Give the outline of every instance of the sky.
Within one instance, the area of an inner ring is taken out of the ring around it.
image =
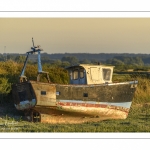
[[[0,53],[25,53],[31,49],[32,43],[32,37],[33,37],[35,45],[40,45],[43,50],[43,52],[51,54],[56,53],[135,53],[150,54],[150,18],[60,18],[20,18],[4,18],[0,18]]]

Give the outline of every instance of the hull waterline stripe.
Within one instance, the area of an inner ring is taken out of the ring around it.
[[[104,105],[108,105],[117,106],[121,107],[130,108],[130,107],[132,103],[133,102],[123,102],[117,103],[113,102],[115,103],[109,102],[101,102],[89,101],[75,100],[58,100],[58,102],[66,103],[70,103],[85,104],[91,104],[96,105],[94,104],[99,105],[99,104]]]
[[[89,107],[98,108],[105,108],[119,110],[123,111],[127,113],[129,112],[129,108],[125,108],[123,107],[110,105],[100,104],[93,104],[79,103],[81,104],[77,103],[72,103],[68,102],[62,103],[64,102],[59,102],[58,101],[57,106],[63,106],[61,107],[65,106],[69,106],[72,107],[76,106],[81,107],[85,107],[89,108],[87,107],[91,108]]]

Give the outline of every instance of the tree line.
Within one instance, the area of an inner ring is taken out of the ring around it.
[[[112,65],[116,66],[115,68],[121,70],[144,68],[149,68],[150,62],[150,55],[148,54],[132,54],[126,53],[122,54],[116,53],[101,53],[97,54],[81,53],[67,53],[53,54],[41,53],[41,60],[43,64],[49,64],[53,66],[57,66],[65,68],[71,65],[80,64],[80,63],[85,64],[96,64],[100,63],[101,64]],[[18,63],[23,63],[26,57],[26,54],[19,54],[15,53],[17,54],[6,54],[0,54],[0,61],[3,61],[12,60]],[[30,55],[28,63],[36,63],[37,61],[37,55]]]
[[[107,60],[114,59],[114,58],[118,60],[125,61],[122,59],[132,58],[136,58],[136,57],[141,59],[142,60],[144,64],[150,64],[150,54],[142,54],[126,53],[99,53],[95,54],[89,53],[57,53],[55,54],[41,53],[41,55],[43,59],[44,62],[47,62],[57,60],[64,60],[65,57],[73,57],[73,59],[77,59],[79,61],[87,61],[87,60],[91,62],[97,61],[102,62],[106,62]],[[10,59],[14,60],[21,56],[26,56],[26,54],[12,53],[3,53],[5,54],[0,54],[0,61],[3,61],[7,59],[9,60]],[[35,55],[29,56],[32,58],[32,62],[37,56]]]

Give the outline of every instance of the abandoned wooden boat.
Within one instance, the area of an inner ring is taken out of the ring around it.
[[[17,110],[24,111],[29,121],[34,121],[54,123],[74,123],[90,121],[96,121],[106,119],[126,119],[128,115],[132,102],[133,97],[138,83],[138,81],[132,81],[117,83],[112,83],[112,79],[113,71],[114,66],[96,65],[91,65],[83,64],[71,66],[67,68],[69,74],[70,80],[70,84],[61,84],[51,83],[49,76],[47,72],[42,71],[41,58],[40,53],[42,50],[39,46],[35,47],[33,41],[33,46],[31,51],[27,52],[27,56],[18,83],[13,84],[12,88],[12,92],[15,106]],[[24,74],[29,54],[37,53],[38,53],[38,70],[37,81],[32,81],[28,80]],[[48,83],[40,82],[40,74],[42,74],[46,72],[48,81]]]

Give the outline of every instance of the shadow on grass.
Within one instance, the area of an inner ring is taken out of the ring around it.
[[[16,109],[13,103],[10,102],[6,103],[0,104],[0,119],[9,120],[20,121],[21,119],[25,119],[24,114],[23,112],[16,110]]]

